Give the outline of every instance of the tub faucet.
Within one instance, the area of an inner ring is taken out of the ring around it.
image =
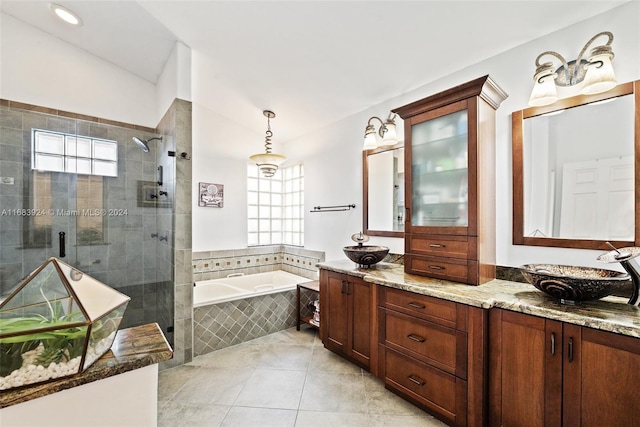
[[[608,242],[605,243],[614,250],[601,255],[597,258],[599,261],[603,261],[611,263],[619,262],[632,279],[633,285],[633,293],[627,304],[636,306],[640,306],[640,265],[637,258],[640,256],[640,247],[628,247],[620,249],[616,248]]]

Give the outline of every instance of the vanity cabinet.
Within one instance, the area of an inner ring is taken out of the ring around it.
[[[477,285],[495,278],[495,111],[507,96],[488,75],[475,80],[393,110],[405,121],[405,272]]]
[[[485,399],[483,381],[484,370],[483,365],[486,336],[486,311],[456,303],[396,289],[380,287],[378,312],[379,326],[379,376],[385,381],[386,387],[452,426],[484,425],[483,403]]]
[[[370,370],[373,324],[373,285],[359,278],[326,270],[320,270],[320,335],[325,347],[364,368]]]
[[[499,309],[492,309],[490,315],[489,414],[489,426],[636,426],[640,425],[635,408],[638,400],[637,385],[640,381],[640,339]]]

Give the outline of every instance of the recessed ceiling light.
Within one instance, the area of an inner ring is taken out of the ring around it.
[[[63,6],[54,3],[50,3],[50,8],[53,13],[59,18],[68,23],[75,26],[79,26],[83,25],[83,21],[79,16],[69,9]]]

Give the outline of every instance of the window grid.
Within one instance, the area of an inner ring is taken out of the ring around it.
[[[32,140],[32,169],[40,171],[62,172],[88,175],[107,176],[117,177],[117,145],[116,141],[98,139],[42,130],[34,129]]]
[[[248,210],[248,246],[276,244],[286,244],[300,246],[304,246],[304,209],[303,184],[304,178],[303,165],[299,164],[288,167],[278,169],[273,177],[267,178],[260,175],[258,168],[254,165],[248,165]]]

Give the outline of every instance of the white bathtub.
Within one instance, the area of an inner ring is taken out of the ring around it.
[[[276,271],[208,280],[195,282],[193,293],[193,307],[199,307],[224,302],[296,289],[296,284],[311,281],[313,280],[306,278],[284,271],[278,270]]]

